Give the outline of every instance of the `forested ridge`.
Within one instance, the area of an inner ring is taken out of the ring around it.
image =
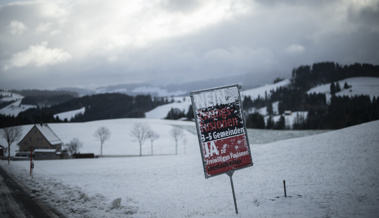
[[[261,114],[255,113],[247,115],[247,128],[254,128],[279,129],[285,129],[285,120],[283,115],[285,111],[308,111],[308,117],[297,117],[292,129],[338,129],[370,121],[379,119],[379,100],[378,96],[373,98],[363,95],[350,97],[346,96],[336,96],[335,94],[342,90],[351,88],[350,84],[338,84],[340,80],[353,77],[379,77],[379,66],[368,64],[357,64],[342,66],[333,62],[323,62],[321,63],[316,63],[311,66],[307,65],[293,69],[292,73],[291,84],[286,87],[280,87],[261,97],[254,99],[246,96],[243,100],[243,108],[246,110],[253,108],[267,107],[267,111],[269,115],[268,121],[265,123],[264,118]],[[308,90],[318,85],[330,83],[330,92],[332,97],[328,103],[325,94],[317,94],[313,93],[307,94]],[[272,104],[278,101],[278,108],[280,117],[279,121],[275,123],[272,118],[274,115],[272,109]]]
[[[245,111],[255,108],[267,107],[268,116],[267,121],[260,113],[246,113],[246,123],[248,128],[284,129],[288,128],[284,116],[285,111],[308,111],[307,118],[299,115],[291,128],[296,129],[337,129],[379,119],[379,97],[359,96],[348,97],[335,95],[340,91],[352,87],[348,84],[341,84],[337,81],[353,77],[379,77],[379,66],[368,64],[355,64],[343,66],[333,62],[323,62],[301,66],[293,69],[290,86],[279,87],[255,99],[245,96],[242,103]],[[144,117],[146,112],[151,110],[160,105],[170,103],[164,98],[153,98],[149,95],[130,96],[125,94],[115,93],[100,94],[77,97],[76,93],[63,91],[59,92],[55,91],[23,90],[24,91],[13,91],[27,97],[22,100],[22,104],[32,104],[38,107],[19,113],[17,117],[0,115],[0,128],[8,126],[37,123],[42,122],[46,123],[63,122],[81,122],[105,119],[126,118],[135,118]],[[186,115],[184,111],[172,108],[167,115],[165,119],[177,119],[185,117],[189,120],[193,120],[193,113],[191,105]],[[328,103],[325,94],[307,93],[308,90],[318,85],[329,84],[332,97]],[[80,114],[70,120],[60,120],[53,115],[55,114],[79,109],[85,107],[85,114]],[[273,102],[278,102],[278,114],[274,114],[273,107]],[[281,116],[275,123],[273,116]],[[273,82],[281,82],[280,77]]]
[[[8,126],[30,124],[43,122],[44,123],[71,122],[82,122],[106,119],[125,118],[139,118],[144,117],[146,112],[154,108],[167,102],[166,100],[159,98],[153,98],[149,95],[144,95],[130,96],[125,94],[115,93],[107,93],[81,97],[77,98],[73,98],[63,103],[57,104],[47,107],[40,107],[29,109],[18,114],[18,117],[10,116],[0,115],[2,120],[0,128]],[[61,120],[54,116],[54,114],[79,109],[85,107],[85,113],[76,115],[72,120]]]

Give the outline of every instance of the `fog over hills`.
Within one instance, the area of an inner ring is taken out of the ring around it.
[[[189,92],[196,90],[205,89],[211,87],[216,87],[233,84],[240,84],[243,89],[247,89],[252,88],[269,83],[272,83],[272,81],[266,79],[260,78],[250,78],[252,76],[245,75],[241,76],[235,76],[231,77],[215,78],[211,80],[205,80],[193,82],[184,82],[185,78],[181,81],[174,83],[158,85],[154,85],[147,83],[121,83],[117,85],[111,85],[99,87],[95,89],[90,89],[70,87],[60,88],[56,90],[61,90],[72,91],[77,93],[81,96],[94,94],[107,93],[122,93],[130,95],[149,94],[155,97],[178,96],[189,95]]]

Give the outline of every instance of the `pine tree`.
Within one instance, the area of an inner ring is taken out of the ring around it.
[[[272,116],[269,116],[268,120],[267,121],[267,126],[266,124],[267,129],[273,129],[274,127],[274,122]]]
[[[268,103],[267,106],[266,111],[267,109],[267,113],[270,115],[273,115],[273,107],[271,103]]]
[[[332,82],[330,86],[330,91],[331,95],[335,95],[336,91],[336,88],[334,82]]]
[[[189,107],[188,111],[186,115],[186,116],[188,120],[192,120],[194,117],[193,109],[192,105],[192,103]]]
[[[352,87],[348,85],[346,81],[345,81],[344,85],[344,89],[348,89]]]
[[[341,88],[339,82],[336,82],[335,91],[337,93],[341,91]]]
[[[282,115],[278,121],[278,122],[275,123],[275,129],[277,129],[281,130],[285,129],[285,117]]]

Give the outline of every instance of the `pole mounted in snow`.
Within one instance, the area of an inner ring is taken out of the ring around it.
[[[283,181],[284,193],[284,197],[287,197],[286,188],[286,183],[284,179]]]
[[[238,211],[236,199],[234,188],[232,176],[234,172],[234,170],[232,170],[225,173],[230,177],[231,186],[233,195],[233,196],[235,208],[236,214],[238,214]]]
[[[31,146],[30,161],[30,176],[33,177],[33,170],[34,166],[33,159],[33,147]]]

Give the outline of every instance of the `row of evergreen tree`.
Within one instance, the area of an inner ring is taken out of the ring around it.
[[[347,66],[341,66],[332,62],[325,62],[323,63],[317,63],[310,66],[301,66],[293,70],[293,75],[291,84],[286,87],[279,87],[266,93],[264,96],[253,99],[249,96],[245,96],[242,103],[245,111],[249,111],[249,109],[267,107],[267,112],[269,116],[267,120],[260,114],[256,112],[251,114],[246,114],[246,122],[247,128],[272,129],[284,129],[289,128],[284,115],[285,111],[308,111],[306,118],[302,114],[297,114],[292,127],[294,129],[338,129],[370,121],[379,119],[379,99],[374,97],[372,100],[369,96],[338,97],[335,94],[345,89],[350,89],[352,86],[345,82],[342,87],[338,81],[350,77],[360,77],[364,76],[379,77],[379,67],[368,64],[355,64]],[[189,120],[193,119],[192,107],[190,107],[187,114],[179,109],[172,108],[165,119],[173,119],[186,118]],[[325,94],[321,93],[306,93],[310,88],[325,83],[330,83],[330,93],[332,96],[329,103]],[[273,119],[274,113],[272,103],[278,101],[278,110],[280,117],[276,123]]]
[[[267,107],[267,111],[270,117],[265,123],[263,116],[256,113],[247,116],[247,121],[248,127],[255,128],[281,129],[283,120],[282,116],[279,123],[271,122],[273,113],[272,106],[272,102],[278,102],[278,108],[279,114],[283,114],[285,110],[294,111],[308,111],[307,117],[296,117],[293,129],[337,129],[370,121],[379,119],[378,115],[379,111],[379,101],[377,97],[372,99],[368,96],[340,97],[334,95],[344,89],[349,89],[353,87],[345,82],[342,88],[338,81],[350,77],[362,77],[366,76],[375,77],[379,77],[379,66],[367,64],[356,64],[344,66],[331,62],[315,63],[311,66],[301,66],[293,70],[291,84],[286,87],[280,87],[267,93],[262,97],[258,96],[258,99],[251,99],[250,96],[245,96],[243,100],[243,106],[245,110],[256,108]],[[332,97],[329,103],[326,103],[326,94],[308,94],[307,91],[312,87],[325,83],[330,83],[330,93]]]
[[[293,87],[302,90],[308,90],[313,87],[322,84],[329,83],[353,77],[378,77],[379,71],[379,65],[366,64],[354,63],[356,64],[342,66],[337,63],[331,62],[322,62],[320,63],[316,63],[311,66],[309,65],[301,66],[297,68],[293,69],[292,74],[293,83]]]
[[[375,120],[379,120],[379,98],[374,97],[373,99],[366,95],[349,97],[347,96],[332,96],[329,106],[324,102],[316,107],[309,109],[306,117],[298,113],[293,124],[292,129],[339,129]],[[269,115],[265,123],[264,116],[256,112],[246,116],[246,124],[247,128],[268,129],[289,129],[288,123],[285,120],[285,115],[282,114],[276,123],[273,119],[273,115]],[[318,96],[324,95],[323,98],[325,98],[325,94],[318,94]]]

